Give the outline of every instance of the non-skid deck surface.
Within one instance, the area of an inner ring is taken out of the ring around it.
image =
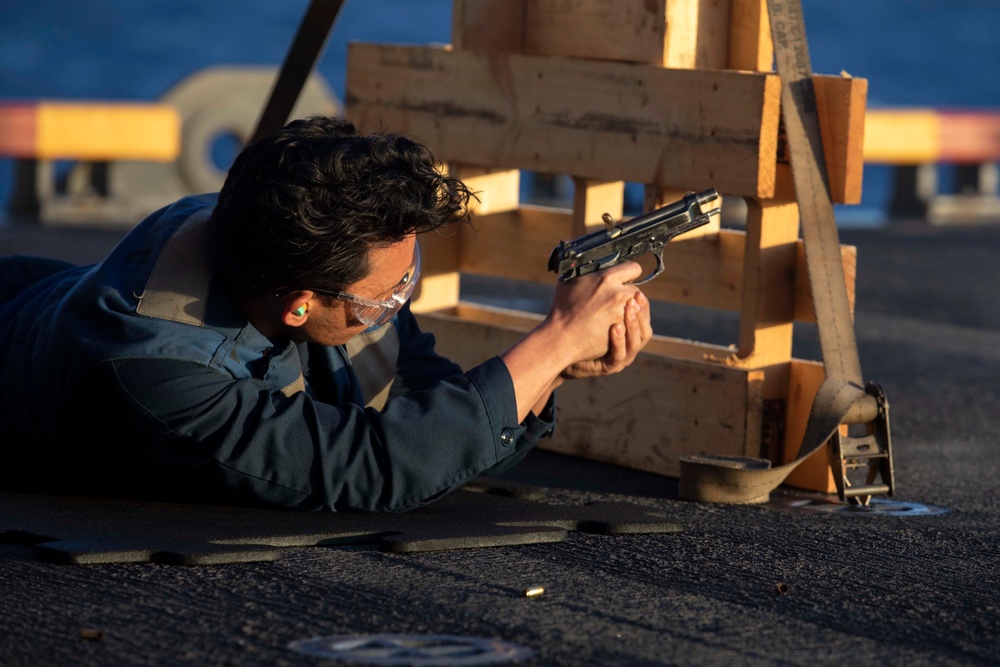
[[[509,487],[501,490],[505,495],[462,489],[431,505],[407,513],[387,514],[300,512],[253,508],[199,505],[0,492],[0,542],[34,545],[34,557],[48,561],[78,564],[148,562],[187,565],[216,564],[276,560],[287,547],[356,544],[376,545],[381,551],[416,552],[502,546],[563,541],[568,530],[612,535],[679,532],[680,528],[662,515],[652,514],[637,505],[613,502],[584,505],[555,505],[529,501],[523,488],[512,498]]]

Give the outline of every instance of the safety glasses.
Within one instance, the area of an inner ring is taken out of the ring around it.
[[[383,300],[374,300],[343,292],[325,290],[312,288],[310,291],[345,301],[351,304],[354,317],[359,321],[369,327],[379,327],[389,322],[395,314],[399,311],[412,295],[420,275],[421,261],[419,245],[415,245],[414,256],[414,261],[400,281],[392,290],[389,296]]]

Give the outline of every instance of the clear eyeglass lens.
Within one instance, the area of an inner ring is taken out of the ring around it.
[[[420,255],[418,246],[416,253],[415,263],[412,269],[404,276],[398,289],[385,300],[385,304],[369,305],[351,301],[355,317],[366,326],[372,327],[385,325],[400,310],[413,294],[420,274]]]

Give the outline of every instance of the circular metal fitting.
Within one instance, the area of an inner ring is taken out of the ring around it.
[[[357,664],[379,665],[436,666],[492,665],[522,660],[533,655],[533,651],[517,644],[491,639],[445,635],[378,634],[374,635],[348,636],[344,635],[314,638],[292,642],[289,646],[292,650],[316,657]]]
[[[873,498],[868,505],[858,505],[833,502],[823,499],[792,499],[783,503],[784,508],[823,513],[831,513],[854,516],[927,516],[944,514],[950,510],[946,508],[913,502],[879,498]]]

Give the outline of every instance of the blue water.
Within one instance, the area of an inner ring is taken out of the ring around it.
[[[0,0],[0,100],[41,98],[133,100],[152,101],[184,77],[204,67],[221,64],[280,65],[309,1],[305,0]],[[814,72],[835,74],[843,71],[869,79],[869,106],[1000,107],[1000,0],[803,0]],[[317,69],[342,99],[348,41],[421,43],[450,41],[451,0],[347,0]],[[839,219],[863,221],[877,219],[888,197],[888,170],[867,166],[862,206],[841,208]],[[12,162],[0,159],[0,210],[9,198]]]

